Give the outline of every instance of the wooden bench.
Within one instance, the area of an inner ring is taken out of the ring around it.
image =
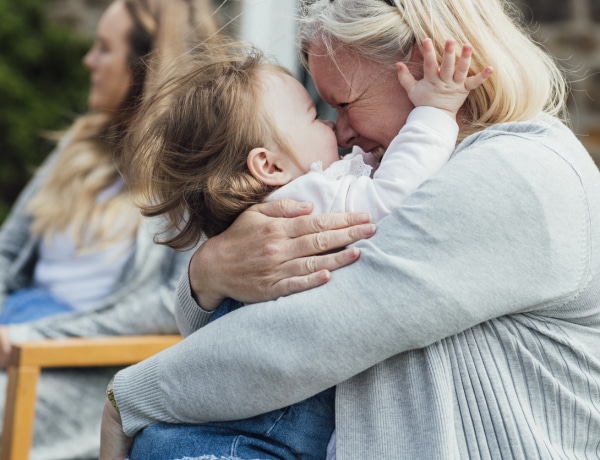
[[[0,454],[0,460],[24,460],[29,458],[29,452],[32,444],[38,379],[43,368],[72,367],[126,366],[143,360],[180,341],[181,337],[177,335],[155,335],[153,336],[130,336],[91,338],[77,338],[46,340],[13,344],[6,371],[8,377]]]

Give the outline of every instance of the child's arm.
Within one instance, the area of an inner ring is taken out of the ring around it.
[[[406,124],[390,144],[377,170],[372,178],[367,176],[359,177],[348,175],[336,180],[329,178],[325,173],[312,171],[295,179],[271,194],[266,201],[284,198],[289,198],[299,201],[308,201],[313,203],[313,214],[349,211],[369,212],[374,223],[386,216],[409,196],[427,179],[434,175],[446,162],[454,149],[458,130],[457,123],[441,111],[430,107],[418,107],[411,112]],[[346,163],[351,160],[339,160]]]
[[[425,181],[437,173],[448,160],[454,149],[459,130],[456,120],[456,115],[466,99],[470,91],[477,88],[487,80],[493,71],[491,67],[487,67],[476,75],[467,77],[471,62],[472,48],[468,45],[463,46],[461,56],[455,66],[454,41],[447,40],[441,64],[439,68],[431,40],[427,38],[423,44],[423,79],[417,81],[404,64],[397,64],[398,78],[416,108],[410,114],[405,125],[389,146],[371,182],[367,184],[362,178],[349,185],[346,197],[346,210],[369,210],[375,222],[390,213],[393,208],[399,205]]]
[[[286,197],[314,202],[314,213],[349,211],[369,212],[375,222],[386,216],[416,190],[423,182],[437,173],[447,161],[454,149],[459,129],[456,120],[456,113],[464,102],[470,90],[477,88],[491,75],[492,70],[489,66],[473,77],[466,77],[471,61],[471,46],[465,45],[456,67],[454,61],[454,42],[448,40],[439,70],[431,41],[427,38],[423,45],[424,79],[416,81],[404,64],[397,64],[399,79],[414,103],[420,105],[409,114],[406,124],[390,144],[373,178],[348,176],[340,180],[333,181],[318,173],[310,173],[297,179],[275,192],[269,199]]]

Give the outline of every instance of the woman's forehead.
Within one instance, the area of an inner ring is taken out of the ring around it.
[[[368,88],[382,75],[383,65],[359,55],[355,52],[341,47],[337,48],[333,55],[328,52],[326,47],[322,43],[313,45],[309,49],[308,60],[309,70],[322,97],[326,100],[333,97],[337,103],[342,102],[348,102],[348,100],[342,101],[337,98],[348,99],[362,93]]]

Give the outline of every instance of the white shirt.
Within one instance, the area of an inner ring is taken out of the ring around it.
[[[48,242],[44,238],[39,244],[39,258],[34,271],[34,285],[49,292],[58,300],[72,306],[74,310],[79,311],[93,309],[108,295],[118,279],[124,265],[134,249],[134,237],[128,238],[95,251],[81,253],[77,248],[71,236],[66,232],[57,232]],[[123,186],[123,181],[118,181],[99,194],[98,201],[105,201],[120,191]]]

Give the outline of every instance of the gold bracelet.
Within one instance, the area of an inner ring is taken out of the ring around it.
[[[108,384],[106,394],[108,399],[111,403],[115,410],[120,414],[120,411],[114,394],[113,385],[114,377],[113,377]]]

